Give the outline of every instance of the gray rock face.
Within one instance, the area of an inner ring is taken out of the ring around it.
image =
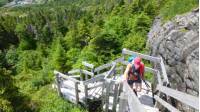
[[[152,27],[148,35],[148,43],[151,50],[151,55],[154,56],[160,56],[163,58],[167,72],[169,80],[173,88],[192,95],[199,96],[199,9],[198,9],[186,14],[177,16],[172,20],[162,25],[160,18],[156,18]]]

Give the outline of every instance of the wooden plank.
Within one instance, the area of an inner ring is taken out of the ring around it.
[[[73,69],[75,70],[68,71],[68,74],[80,73],[80,69]]]
[[[160,98],[156,95],[154,97],[156,101],[157,101],[165,107],[172,112],[181,112],[178,110],[174,107]]]
[[[121,57],[111,62],[100,66],[94,69],[94,72],[97,72],[106,68],[113,66],[113,63],[118,63],[123,61],[124,60],[123,57]]]
[[[124,89],[127,94],[128,100],[128,104],[131,112],[144,112],[144,109],[141,104],[139,100],[133,91],[130,87],[127,82],[124,82],[123,85]]]
[[[89,63],[85,61],[82,62],[83,65],[92,69],[94,68],[94,65]]]
[[[128,105],[127,96],[125,93],[126,92],[122,92],[120,95],[119,108],[118,112],[125,112],[126,110],[126,106]]]
[[[110,85],[107,81],[106,83],[106,89],[105,102],[105,112],[108,112],[109,106],[109,95],[110,89]]]
[[[114,99],[113,97],[113,103],[112,112],[116,112],[116,107],[118,99],[118,88],[119,84],[115,84],[114,91],[114,97],[113,95]]]
[[[158,84],[162,85],[162,83],[160,73],[158,70],[156,74],[157,76]]]
[[[135,55],[144,59],[152,61],[156,63],[159,63],[161,61],[160,58],[147,55],[139,53],[133,51],[127,50],[125,47],[122,51],[122,54]]]
[[[63,93],[63,97],[64,97],[71,101],[70,99],[73,99],[73,103],[76,103],[76,99],[74,90],[70,90],[65,88],[61,88],[61,92]],[[82,102],[83,102],[84,97],[85,99],[84,93],[79,93],[79,101]],[[66,97],[67,96],[69,97]]]
[[[83,81],[83,85],[89,85],[87,84],[92,83],[96,81],[103,81],[103,80],[105,76],[106,75],[96,75],[96,76],[92,78],[85,81]]]
[[[161,59],[161,63],[160,64],[162,72],[163,77],[165,82],[168,84],[169,83],[168,78],[167,76],[165,67],[162,57],[159,59]]]
[[[84,88],[85,98],[85,103],[87,107],[88,104],[88,100],[87,102],[88,98],[88,87],[89,86],[85,85],[84,86],[85,90]]]
[[[89,87],[88,90],[89,90],[99,87],[103,86],[103,83],[99,84],[98,84],[92,87]]]
[[[75,86],[75,92],[76,100],[76,104],[80,103],[79,102],[79,96],[78,91],[79,93],[78,88],[78,83],[76,81]]]
[[[61,88],[60,90],[61,84],[60,86],[61,82],[60,84],[60,78],[58,72],[56,75],[56,79],[57,89],[58,95],[62,97]]]
[[[199,110],[199,98],[185,93],[172,89],[161,85],[157,85],[157,90],[158,90],[166,94],[167,95],[168,95],[178,100],[183,103],[188,105],[198,110]]]
[[[118,63],[124,61],[124,57],[121,57],[111,62],[112,64],[113,62]]]
[[[113,65],[111,69],[109,71],[105,76],[104,78],[106,78],[112,74],[116,67],[116,63],[113,63]]]
[[[83,81],[83,77],[82,74],[83,74],[81,69],[80,71],[80,81]]]
[[[112,66],[112,63],[109,63],[102,65],[94,69],[94,72],[97,72],[104,69]]]
[[[78,82],[79,84],[80,81],[76,79],[72,78],[71,78],[68,76],[64,74],[54,70],[54,74],[59,74],[59,76],[65,79],[68,79],[74,82]]]
[[[81,76],[79,75],[75,75],[71,76],[68,77],[72,78],[79,78]]]
[[[94,75],[95,74],[91,72],[86,70],[82,70],[82,73],[86,74],[84,75],[89,75],[93,77]]]

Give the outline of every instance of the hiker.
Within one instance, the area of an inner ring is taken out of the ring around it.
[[[132,57],[133,60],[129,61],[131,60],[128,61],[132,62],[128,64],[124,73],[124,77],[128,84],[129,84],[136,94],[137,96],[137,92],[141,92],[142,84],[142,79],[144,79],[144,65],[141,61],[141,58],[137,57],[136,58]],[[133,83],[135,86],[135,88],[133,88]],[[129,59],[131,59],[130,57]]]

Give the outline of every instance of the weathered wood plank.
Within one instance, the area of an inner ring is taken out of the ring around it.
[[[88,86],[86,85],[84,85],[85,90],[84,88],[85,93],[84,91],[85,95],[85,103],[87,107],[88,103]]]
[[[156,101],[157,101],[165,107],[172,112],[180,112],[180,111],[171,105],[160,98],[156,95],[154,97]]]
[[[111,75],[114,71],[116,67],[116,63],[113,63],[113,65],[111,69],[109,71],[105,76],[104,79]]]
[[[84,86],[85,85],[89,85],[87,84],[92,83],[98,81],[102,81],[104,79],[105,75],[96,75],[96,76],[92,78],[85,81],[83,81]]]
[[[75,75],[71,76],[68,77],[72,78],[79,78],[81,76],[79,75]]]
[[[124,60],[123,57],[121,57],[111,62],[100,66],[94,69],[94,72],[98,72],[99,71],[110,67],[113,66],[113,63],[118,63],[123,61]]]
[[[158,90],[166,94],[167,95],[168,95],[180,101],[181,102],[186,104],[198,110],[199,110],[199,98],[185,93],[172,89],[161,85],[157,85],[157,90]]]
[[[103,86],[103,83],[99,84],[98,84],[92,87],[89,87],[88,90],[89,90],[99,87]]]
[[[125,112],[126,110],[126,106],[128,105],[127,96],[125,93],[126,92],[122,92],[120,95],[119,108],[118,112]]]
[[[74,90],[73,91],[65,88],[61,88],[61,92],[63,93],[63,97],[69,98],[67,99],[71,101],[70,99],[73,99],[73,103],[76,103],[76,98]],[[82,102],[83,102],[83,100],[85,97],[84,93],[81,93],[80,91],[79,96],[79,101]],[[69,97],[66,97],[67,96]]]
[[[112,66],[112,63],[109,63],[102,65],[94,69],[94,72],[97,72],[104,69]]]
[[[160,73],[158,70],[156,74],[157,76],[158,84],[162,85],[162,83]]]
[[[75,70],[68,71],[68,74],[80,73],[80,69],[73,69]]]
[[[165,67],[162,57],[160,57],[161,61],[160,64],[162,72],[163,78],[164,78],[164,82],[166,82],[168,84],[169,83],[168,78],[167,76]]]
[[[116,107],[118,99],[118,88],[119,84],[115,84],[114,89],[114,94],[113,98],[114,96],[113,100],[113,104],[112,111],[115,112],[116,112]]]
[[[61,88],[60,90],[61,84],[60,86],[61,82],[60,84],[60,78],[58,72],[56,75],[56,79],[57,89],[58,95],[62,97]]]
[[[82,62],[83,65],[92,69],[94,68],[94,65],[89,63],[85,61]]]
[[[159,63],[161,61],[160,58],[147,55],[139,53],[133,51],[127,50],[125,47],[122,51],[122,54],[135,55],[147,60],[154,61],[152,62]]]
[[[68,79],[74,82],[78,82],[79,84],[80,81],[76,79],[72,78],[71,78],[68,76],[64,74],[54,70],[54,74],[59,74],[59,76],[65,79]]]
[[[75,86],[75,92],[76,100],[76,104],[80,103],[79,102],[79,96],[78,91],[79,93],[78,87],[78,83],[76,81]]]
[[[136,95],[135,95],[133,91],[130,87],[127,82],[124,82],[123,84],[124,90],[127,94],[128,100],[128,104],[131,112],[144,112],[144,109],[141,104],[139,100]]]
[[[95,74],[91,72],[86,70],[82,70],[82,73],[86,74],[84,75],[89,75],[93,77],[94,75]]]
[[[105,102],[105,112],[108,112],[109,106],[109,95],[110,89],[110,85],[107,81],[106,83],[106,89]]]

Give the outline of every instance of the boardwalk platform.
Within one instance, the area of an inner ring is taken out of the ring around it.
[[[148,55],[142,54],[124,49],[123,48],[122,53],[123,56],[113,61],[95,68],[94,69],[94,65],[84,62],[83,63],[86,69],[77,69],[69,71],[66,75],[57,71],[53,71],[56,76],[56,87],[59,95],[76,104],[80,104],[81,103],[87,106],[89,104],[88,101],[99,99],[102,103],[102,109],[106,112],[112,111],[113,112],[159,112],[159,110],[153,102],[153,98],[155,100],[156,104],[159,103],[165,108],[166,108],[170,111],[175,112],[181,112],[177,108],[173,106],[167,101],[162,99],[160,96],[161,92],[166,94],[166,99],[171,97],[178,100],[183,103],[198,111],[199,109],[199,98],[191,95],[186,94],[168,87],[169,83],[164,64],[162,58],[158,57],[153,57]],[[137,97],[126,81],[123,81],[123,73],[125,68],[128,63],[125,58],[125,55],[135,55],[141,57],[141,58],[152,62],[153,66],[158,68],[145,67],[145,73],[148,72],[152,74],[154,80],[152,84],[150,82],[146,81],[150,86],[148,89],[144,83],[142,83],[142,91],[137,93],[138,95]]]

